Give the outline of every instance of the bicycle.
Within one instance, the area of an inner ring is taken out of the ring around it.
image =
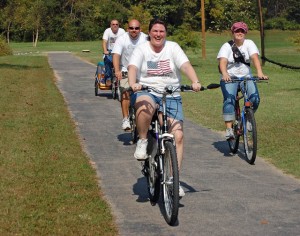
[[[245,157],[247,162],[253,165],[256,159],[257,151],[257,130],[254,112],[252,105],[247,95],[247,88],[248,84],[247,81],[261,82],[266,80],[255,77],[232,77],[230,82],[237,83],[243,83],[243,88],[242,90],[240,84],[236,94],[235,113],[235,120],[233,123],[232,127],[234,134],[234,138],[228,140],[229,148],[233,154],[237,153],[239,146],[239,141],[241,136],[243,136]],[[241,110],[240,106],[240,100],[243,99],[243,105]]]
[[[113,69],[113,73],[114,77],[113,75],[112,85],[111,92],[112,90],[112,95],[113,99],[117,99],[120,103],[121,102],[122,96],[123,91],[122,90],[120,86],[120,79],[119,81],[115,75],[114,71]],[[127,79],[128,77],[128,72],[126,71],[122,71],[122,79]]]
[[[153,91],[163,95],[162,100],[162,121],[159,120],[159,105],[157,105],[156,111],[152,119],[147,136],[148,140],[147,153],[148,157],[142,164],[142,172],[147,180],[147,188],[151,205],[155,205],[158,201],[160,196],[160,192],[162,192],[163,200],[164,217],[167,223],[172,226],[178,221],[179,201],[179,178],[178,163],[176,151],[175,140],[173,134],[168,133],[169,125],[168,127],[166,96],[172,94],[176,91],[191,91],[193,87],[186,85],[182,85],[178,87],[166,86],[163,92],[151,87],[143,87],[142,90]],[[201,87],[201,90],[216,88],[220,86],[219,84],[212,84],[206,87],[208,88]],[[136,133],[136,126],[132,127],[132,132]],[[133,120],[135,126],[135,118],[129,118]],[[130,110],[132,111],[131,115],[134,114],[134,110]]]

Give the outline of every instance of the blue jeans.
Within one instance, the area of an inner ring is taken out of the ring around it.
[[[104,59],[105,71],[105,82],[108,79],[112,79],[113,75],[112,74],[113,63],[112,62],[112,55],[105,55]]]
[[[239,83],[226,83],[222,80],[220,83],[223,95],[223,115],[224,121],[230,121],[235,120],[235,105],[236,99],[235,101],[237,91],[239,87],[240,86],[243,92],[244,86],[243,82]],[[256,83],[252,81],[247,81],[247,88],[248,92],[247,93],[248,97],[251,102],[252,103],[254,112],[257,110],[260,102],[260,99]]]
[[[179,97],[167,97],[166,101],[167,111],[167,116],[176,120],[183,121],[184,117],[183,114],[182,103],[182,99],[179,95]],[[148,92],[142,91],[132,94],[130,100],[131,100],[131,104],[132,106],[135,104],[136,100],[139,96],[146,95],[151,97],[154,102],[160,106],[159,111],[163,112],[162,111],[162,98],[160,97],[158,97]]]

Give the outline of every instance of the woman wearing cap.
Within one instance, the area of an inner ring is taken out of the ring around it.
[[[232,127],[232,123],[235,118],[235,113],[234,109],[235,105],[235,97],[238,87],[238,83],[227,83],[225,82],[230,81],[233,76],[239,77],[243,77],[249,75],[251,76],[252,74],[250,66],[250,62],[252,61],[257,73],[258,78],[269,79],[265,74],[264,76],[261,66],[258,55],[259,55],[259,51],[257,47],[253,41],[245,38],[248,31],[248,26],[243,22],[237,22],[232,25],[231,29],[233,38],[231,42],[230,41],[223,44],[216,58],[219,60],[219,67],[221,75],[221,86],[224,100],[223,101],[223,117],[225,122],[226,130],[226,139],[234,138]],[[248,95],[253,105],[254,111],[256,111],[259,105],[260,100],[258,90],[256,84],[252,81],[248,81]],[[242,58],[234,58],[234,55],[232,47],[235,44],[242,55]]]

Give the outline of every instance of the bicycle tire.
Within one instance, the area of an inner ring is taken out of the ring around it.
[[[256,158],[257,150],[257,134],[256,123],[253,109],[249,108],[246,108],[245,112],[244,125],[244,146],[246,161],[250,164],[254,164]]]
[[[136,124],[135,115],[135,110],[134,108],[130,106],[129,111],[129,118],[131,129],[131,140],[133,144],[137,142],[138,136]]]
[[[96,79],[95,81],[95,85],[94,83],[95,91],[95,96],[98,96],[98,83]]]
[[[147,170],[146,176],[147,182],[147,187],[149,195],[149,199],[152,206],[153,206],[158,202],[160,193],[160,178],[158,170],[159,169],[157,165],[155,168],[155,166],[150,164],[149,159],[145,161],[146,170]]]
[[[233,124],[232,129],[233,127],[234,137],[235,138],[231,139],[227,140],[227,141],[229,145],[230,150],[233,154],[237,153],[239,147],[239,143],[240,135],[238,132],[239,129],[238,124]],[[238,123],[237,121],[236,123]]]
[[[121,102],[122,98],[121,92],[120,85],[118,85],[116,91],[117,96],[116,94],[116,96],[119,102]]]
[[[240,126],[241,122],[240,109],[238,101],[236,101],[235,108],[235,120],[232,126],[233,131],[234,135],[234,138],[232,139],[227,140],[229,145],[230,150],[233,154],[237,153],[239,146],[239,141],[241,134],[241,128]]]
[[[165,141],[165,152],[163,155],[163,189],[162,194],[163,192],[163,199],[164,217],[167,223],[172,226],[176,223],[178,219],[179,203],[179,176],[177,156],[175,147],[171,141]]]
[[[117,82],[115,77],[114,76],[111,88],[112,93],[112,97],[114,100],[117,99],[117,88],[116,84]]]

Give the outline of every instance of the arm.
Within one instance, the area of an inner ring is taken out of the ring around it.
[[[139,90],[141,89],[141,85],[137,83],[136,82],[137,71],[137,67],[133,65],[129,65],[128,68],[128,81],[129,85],[133,90],[134,92]]]
[[[120,70],[120,58],[121,56],[119,54],[115,53],[113,55],[113,63],[115,74],[118,80],[121,80],[122,78],[122,72]]]
[[[222,78],[224,81],[228,81],[231,80],[231,79],[227,71],[227,67],[228,61],[226,58],[222,57],[219,60],[219,66],[221,75],[222,73]]]
[[[107,49],[107,40],[103,39],[102,43],[103,51],[104,54],[109,54],[108,50]]]
[[[257,74],[258,77],[264,79],[268,79],[268,76],[264,75],[262,71],[261,65],[259,60],[258,55],[256,52],[255,54],[251,55],[251,59],[253,63],[255,68],[256,68]]]
[[[183,63],[180,69],[188,78],[192,83],[193,90],[195,91],[199,91],[201,87],[201,84],[194,69],[189,61]]]

